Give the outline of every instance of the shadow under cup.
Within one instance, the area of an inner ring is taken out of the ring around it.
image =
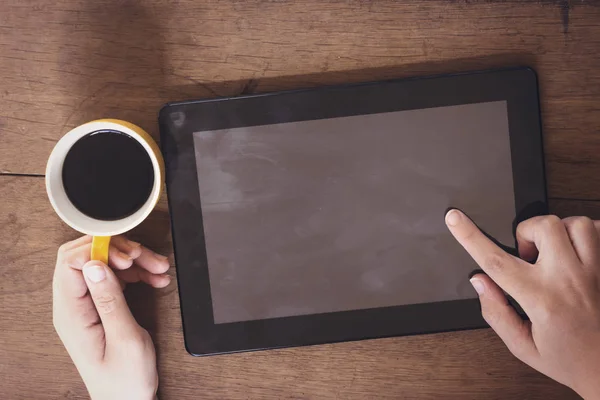
[[[60,139],[53,150],[48,161],[46,171],[46,189],[53,208],[63,221],[81,233],[94,236],[94,247],[99,236],[105,238],[103,244],[107,253],[110,236],[119,235],[132,229],[142,222],[152,211],[159,199],[164,181],[164,162],[158,146],[149,134],[139,127],[126,121],[105,119],[90,122],[73,129]]]

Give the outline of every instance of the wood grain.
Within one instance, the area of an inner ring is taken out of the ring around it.
[[[577,398],[574,393],[529,368],[512,357],[491,330],[482,330],[377,340],[201,358],[189,357],[184,348],[176,282],[164,289],[154,290],[142,285],[131,285],[126,292],[133,312],[140,323],[152,333],[157,348],[161,399],[211,398],[218,399],[277,399],[281,398],[340,399],[382,398],[507,399],[518,398],[551,400]],[[0,198],[4,199],[0,212],[0,373],[3,378],[2,398],[13,399],[60,398],[86,398],[86,390],[52,326],[51,303],[51,283],[57,247],[61,244],[79,236],[56,217],[45,196],[43,178],[0,177]],[[168,216],[164,199],[149,219],[132,236],[159,251],[172,255]],[[560,200],[552,202],[552,210],[564,216],[585,213],[592,217],[600,218],[600,202]]]
[[[600,199],[600,163],[596,156],[600,150],[600,73],[600,3],[596,1],[319,1],[178,1],[56,0],[5,0],[0,7],[0,172],[41,174],[55,141],[69,129],[88,120],[107,116],[130,120],[157,134],[156,114],[162,104],[169,101],[361,81],[527,64],[539,72],[550,195],[557,197]]]
[[[158,137],[156,118],[159,107],[167,101],[221,96],[518,65],[531,65],[539,74],[546,161],[552,210],[562,216],[583,214],[600,219],[600,74],[600,1],[361,1],[290,1],[98,0],[4,0],[0,5],[0,264],[0,397],[10,399],[87,398],[85,388],[51,325],[51,281],[56,249],[62,243],[78,236],[55,216],[46,199],[42,177],[48,155],[57,140],[72,127],[95,118],[114,117],[136,122]],[[158,292],[141,285],[133,285],[126,291],[136,318],[152,333],[157,347],[161,399],[210,398],[218,399],[281,398],[356,399],[362,398],[527,399],[576,399],[575,394],[515,360],[490,330],[378,340],[204,358],[192,358],[184,351],[176,283]],[[162,252],[171,253],[169,219],[164,200],[150,218],[132,236]]]

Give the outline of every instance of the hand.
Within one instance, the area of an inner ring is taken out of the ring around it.
[[[126,283],[142,281],[158,289],[169,285],[170,277],[164,273],[170,268],[167,258],[154,253],[148,249],[119,236],[112,238],[109,253],[110,268],[98,261],[90,261],[91,237],[86,236],[63,245],[59,248],[53,283],[53,318],[55,328],[84,381],[92,399],[124,399],[133,400],[154,398],[158,387],[158,380],[154,347],[148,332],[138,325],[127,306],[122,290]]]
[[[450,210],[446,216],[446,222],[452,234],[487,274],[476,274],[471,281],[480,298],[482,313],[485,319],[504,342],[513,355],[532,367],[561,383],[570,387],[584,397],[600,398],[600,293],[600,223],[585,217],[573,217],[562,220],[555,216],[545,216],[535,217],[519,224],[516,231],[519,252],[523,259],[507,254],[486,237],[467,216],[457,210]],[[518,302],[531,320],[525,322],[508,303],[503,290]]]

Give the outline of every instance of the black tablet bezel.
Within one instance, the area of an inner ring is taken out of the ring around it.
[[[485,327],[477,299],[473,299],[318,314],[220,324],[214,324],[212,305],[192,133],[201,131],[416,109],[505,100],[507,104],[517,220],[513,224],[533,215],[545,213],[547,205],[537,80],[535,72],[529,68],[514,68],[505,70],[487,71],[359,84],[167,104],[161,109],[159,117],[162,149],[166,164],[166,179],[172,223],[172,230],[186,349],[193,355],[201,355],[385,337],[477,328]]]

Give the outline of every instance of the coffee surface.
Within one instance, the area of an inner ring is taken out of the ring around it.
[[[90,217],[101,220],[117,220],[128,216],[134,213],[142,207],[150,195],[153,187],[154,177],[154,171],[151,158],[141,144],[129,135],[117,131],[103,130],[91,133],[83,137],[75,143],[69,151],[64,161],[62,173],[63,183],[67,196],[76,208]]]

